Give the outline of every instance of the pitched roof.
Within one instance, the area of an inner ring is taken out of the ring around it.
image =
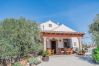
[[[41,23],[41,25],[46,24],[50,24],[59,25],[57,24],[51,20],[49,20],[43,23]]]
[[[76,31],[68,27],[63,24],[61,25],[51,31],[56,31],[67,32],[76,32]]]
[[[76,31],[63,24],[60,25],[56,23],[51,20],[49,20],[45,22],[40,24],[40,25],[44,32],[45,31],[52,31],[65,32],[76,32]],[[46,26],[49,24],[52,24],[54,26],[50,27]],[[43,26],[44,28],[45,29],[42,28]]]

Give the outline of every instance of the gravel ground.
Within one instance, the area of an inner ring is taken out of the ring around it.
[[[55,56],[50,56],[50,58],[48,62],[43,62],[37,66],[99,66],[99,64],[94,63],[91,58],[90,56],[82,56],[68,55],[53,55]]]

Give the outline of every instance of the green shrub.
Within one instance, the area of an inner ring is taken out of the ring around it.
[[[99,63],[99,48],[97,48],[93,50],[92,54],[93,60],[95,60],[96,63]]]
[[[23,66],[18,62],[17,62],[12,65],[13,66]]]
[[[44,57],[48,56],[48,52],[47,51],[43,51],[42,56]]]
[[[41,60],[39,60],[35,57],[33,57],[28,60],[29,64],[33,64],[36,65],[42,62],[39,61]]]

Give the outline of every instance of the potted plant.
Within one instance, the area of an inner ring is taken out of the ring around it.
[[[47,51],[43,51],[42,56],[42,61],[49,61],[48,51],[47,53]]]
[[[41,63],[40,59],[39,61],[37,57],[33,57],[28,60],[29,66],[35,66],[39,64],[40,63]]]
[[[84,50],[80,50],[79,52],[78,50],[78,55],[84,55],[85,53],[85,51]]]

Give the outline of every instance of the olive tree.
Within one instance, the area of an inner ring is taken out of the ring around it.
[[[7,18],[1,21],[0,24],[0,59],[4,60],[4,61],[8,58],[14,57],[17,56],[23,57],[29,53],[30,52],[34,51],[38,51],[42,49],[41,37],[40,36],[40,31],[38,23],[34,22],[35,21],[28,20],[24,18],[20,17],[22,18],[17,19],[11,18]],[[3,61],[2,63],[4,64]],[[6,66],[5,64],[4,66]]]
[[[90,24],[89,28],[89,32],[90,32],[93,39],[94,39],[95,43],[99,49],[99,14],[97,14],[92,24]]]

